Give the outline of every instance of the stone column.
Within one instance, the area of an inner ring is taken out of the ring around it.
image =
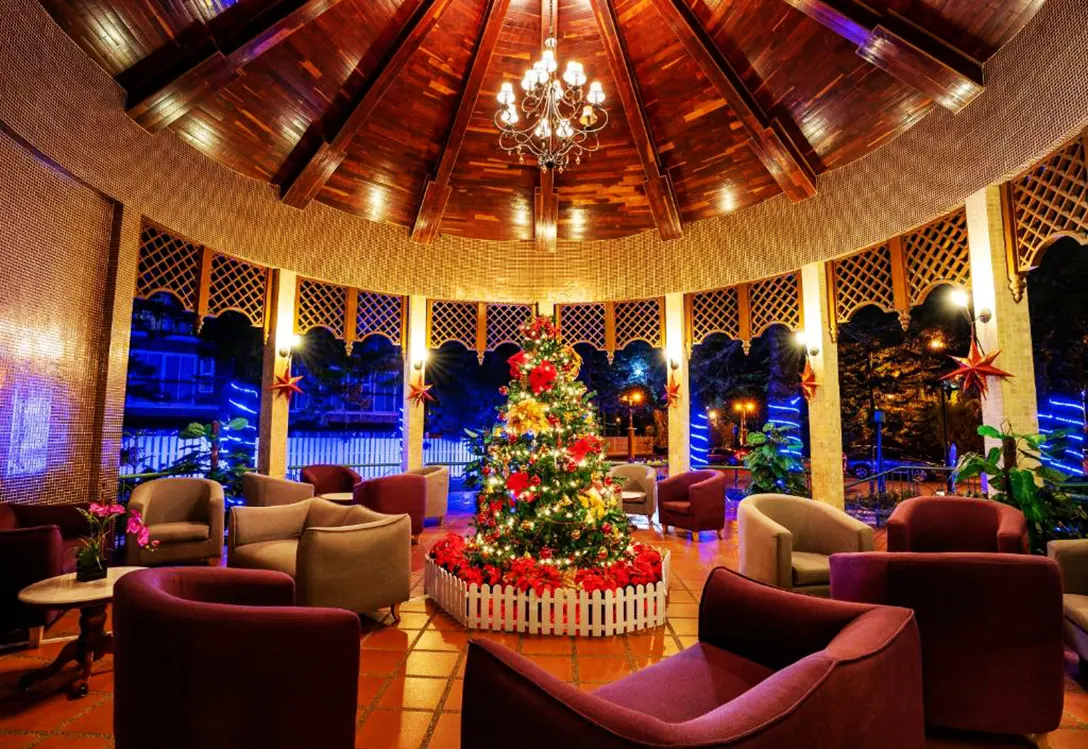
[[[425,404],[415,404],[410,397],[412,383],[421,384],[425,382],[427,352],[427,302],[424,296],[409,296],[407,310],[403,387],[403,403],[402,464],[404,471],[423,467],[423,441],[425,422]]]
[[[831,325],[836,324],[830,317],[828,278],[824,261],[805,265],[801,271],[805,344],[818,387],[814,396],[808,403],[810,457],[812,494],[813,498],[839,508],[844,507],[844,485],[840,390],[837,345],[831,335]]]
[[[665,354],[667,374],[667,381],[677,386],[678,395],[674,405],[668,407],[668,450],[669,476],[675,476],[690,470],[690,399],[688,350],[685,344],[687,320],[683,293],[672,293],[665,296]]]
[[[537,301],[537,314],[543,317],[554,318],[555,312],[555,306],[554,302],[548,301]]]
[[[994,185],[972,194],[966,201],[971,280],[974,315],[979,318],[989,317],[988,321],[976,320],[974,329],[984,353],[1002,352],[993,364],[1013,375],[1007,379],[989,378],[987,396],[982,399],[983,423],[1002,430],[1006,421],[1016,433],[1034,433],[1038,431],[1038,421],[1034,366],[1027,292],[1019,303],[1014,301],[1007,274],[1006,223],[1000,185]],[[986,450],[998,444],[995,440],[986,439]]]
[[[274,268],[270,292],[272,296],[269,305],[269,333],[264,344],[259,425],[258,456],[258,471],[269,476],[284,478],[287,468],[287,449],[289,410],[289,401],[286,395],[269,389],[277,377],[287,373],[290,365],[290,351],[294,338],[297,274],[293,271]],[[305,380],[299,386],[305,386]]]

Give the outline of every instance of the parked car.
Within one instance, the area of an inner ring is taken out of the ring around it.
[[[743,465],[745,456],[750,452],[745,448],[715,447],[709,451],[707,461],[709,465],[715,465],[732,466]]]
[[[914,481],[922,482],[940,479],[939,466],[933,462],[901,456],[885,451],[883,462],[883,470],[887,471],[893,469],[911,469],[909,475]],[[877,470],[875,455],[863,455],[847,458],[845,471],[859,479],[865,479],[875,474]]]

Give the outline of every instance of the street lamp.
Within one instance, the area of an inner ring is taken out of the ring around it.
[[[740,415],[740,427],[738,436],[741,447],[745,444],[747,433],[747,418],[754,415],[757,407],[755,401],[748,399],[749,400],[734,401],[732,405],[733,411]]]
[[[628,460],[633,462],[635,455],[635,449],[634,444],[635,430],[633,422],[633,409],[642,403],[643,398],[643,394],[641,390],[634,389],[626,393],[620,397],[620,401],[628,407],[629,416],[628,425]]]

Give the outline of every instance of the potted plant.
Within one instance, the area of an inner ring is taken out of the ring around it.
[[[76,580],[81,583],[106,578],[109,564],[108,552],[119,521],[124,524],[126,533],[133,534],[140,547],[153,548],[160,542],[150,539],[150,533],[139,512],[134,510],[129,510],[123,505],[115,503],[105,504],[91,503],[87,510],[79,510],[87,520],[90,534],[81,539],[81,545],[76,552]]]
[[[798,457],[802,447],[801,441],[791,433],[795,427],[768,422],[761,430],[748,434],[746,443],[749,451],[743,460],[751,475],[746,494],[779,493],[800,496],[807,496],[803,465]]]

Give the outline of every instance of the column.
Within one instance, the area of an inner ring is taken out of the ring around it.
[[[673,293],[665,295],[665,353],[668,383],[676,387],[677,396],[674,404],[668,407],[668,467],[670,476],[675,476],[690,470],[690,408],[689,365],[685,327],[687,323],[683,293]]]
[[[1014,301],[1007,275],[1006,224],[1000,184],[973,193],[966,202],[971,281],[976,334],[984,353],[1002,352],[993,364],[1013,375],[1008,379],[989,378],[987,396],[982,399],[983,423],[999,429],[1007,422],[1016,433],[1034,433],[1038,431],[1038,421],[1034,366],[1028,303],[1026,290],[1020,303]],[[986,439],[986,450],[997,445],[997,441]]]
[[[423,384],[425,380],[427,352],[427,302],[424,296],[409,296],[407,310],[404,370],[403,404],[402,465],[405,471],[423,467],[423,446],[425,403],[413,403],[410,398],[411,384]]]
[[[297,276],[296,272],[274,268],[270,292],[272,296],[269,305],[268,335],[264,344],[259,425],[258,454],[258,471],[267,475],[281,478],[285,476],[287,468],[287,449],[289,410],[289,399],[285,395],[270,389],[278,376],[286,375],[290,367],[290,354],[295,335],[294,330]]]
[[[543,317],[554,318],[555,312],[555,304],[551,301],[537,301],[537,314]]]
[[[801,271],[805,346],[817,385],[815,394],[808,403],[810,459],[812,498],[842,509],[844,505],[844,486],[840,391],[837,346],[831,335],[833,322],[830,318],[828,276],[825,262],[806,264]]]

